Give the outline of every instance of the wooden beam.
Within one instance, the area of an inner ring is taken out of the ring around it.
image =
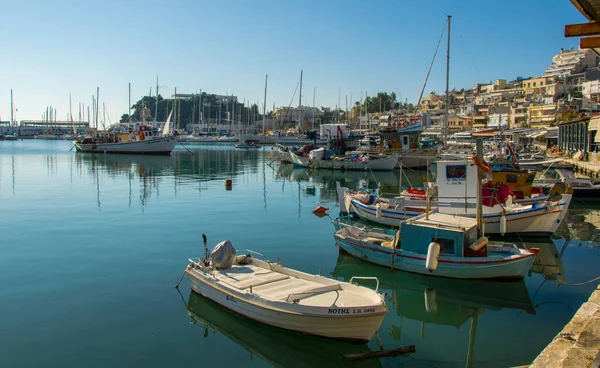
[[[589,23],[577,24],[565,25],[565,37],[575,37],[595,35],[600,35],[600,22],[593,22]]]
[[[585,48],[600,48],[600,37],[584,37],[580,39],[580,48],[584,49]]]

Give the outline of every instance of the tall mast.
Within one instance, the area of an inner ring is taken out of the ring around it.
[[[156,97],[155,106],[154,125],[156,126],[158,110],[158,94],[159,86],[158,81],[158,77],[157,75],[156,82]]]
[[[129,123],[131,123],[131,83],[128,83],[128,107]],[[88,121],[89,119],[89,110],[88,112]]]
[[[338,104],[336,106],[336,124],[339,124],[339,111],[341,108],[340,104],[341,92],[341,87],[338,87]]]
[[[14,109],[13,102],[13,91],[11,88],[10,93],[10,102],[11,106],[10,117],[10,126],[13,126],[14,122],[14,118],[13,113]]]
[[[313,90],[313,104],[312,129],[314,132],[315,128],[315,113],[316,107],[315,103],[316,91],[316,85]]]
[[[444,122],[443,141],[444,147],[446,144],[448,132],[448,120],[449,98],[449,79],[450,57],[450,39],[451,15],[448,15],[447,18],[448,24],[447,47],[447,55],[446,72],[446,76],[445,107],[445,117]]]
[[[266,104],[267,92],[267,88],[268,74],[266,74],[265,81],[264,99],[263,106],[263,114],[264,112],[263,120],[263,124],[262,133],[263,137],[265,135],[266,123]]]
[[[98,107],[99,99],[99,87],[97,87],[96,100],[96,110],[95,114],[96,118],[96,128],[98,128],[98,117],[99,105]]]
[[[174,113],[175,111],[174,118],[175,116],[174,123],[174,129],[177,129],[178,117],[178,104],[177,93],[177,89],[175,86],[174,91],[174,98],[175,96],[174,103]]]
[[[300,84],[299,103],[299,114],[298,129],[299,129],[302,119],[302,102],[301,104],[302,96],[302,86],[303,72],[301,69]]]

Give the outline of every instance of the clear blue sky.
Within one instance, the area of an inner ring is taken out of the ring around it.
[[[10,112],[10,89],[13,89],[17,120],[40,119],[47,105],[56,107],[59,119],[66,119],[71,92],[75,119],[79,101],[91,106],[91,97],[100,87],[100,102],[104,102],[112,122],[127,111],[129,82],[132,86],[132,101],[136,101],[153,87],[158,74],[162,96],[171,95],[175,87],[181,94],[202,91],[220,94],[233,94],[262,106],[265,74],[269,75],[267,106],[289,104],[303,69],[303,103],[312,105],[314,86],[317,105],[335,107],[341,89],[341,107],[346,108],[346,96],[356,102],[366,90],[371,95],[379,91],[396,92],[401,98],[416,103],[447,14],[452,15],[450,88],[470,88],[477,82],[540,75],[560,48],[577,47],[579,40],[564,38],[564,25],[587,22],[568,0],[473,1],[469,0],[312,1],[306,0],[240,0],[218,1],[188,0],[106,1],[86,0],[15,0],[3,2],[0,26],[2,55],[0,59],[0,118],[8,121]],[[445,90],[445,42],[444,38],[425,92]]]

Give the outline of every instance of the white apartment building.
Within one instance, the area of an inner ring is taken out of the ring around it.
[[[582,95],[587,98],[594,99],[592,96],[597,97],[600,95],[600,80],[596,80],[592,81],[589,81],[582,83]]]
[[[561,52],[553,57],[551,64],[542,75],[542,77],[566,77],[574,73],[578,73],[588,68],[594,68],[598,66],[599,58],[592,49],[577,49],[575,50],[571,49],[567,50],[561,49]]]
[[[488,120],[487,125],[488,128],[503,129],[504,129],[508,128],[509,118],[509,113],[493,113],[488,116]]]

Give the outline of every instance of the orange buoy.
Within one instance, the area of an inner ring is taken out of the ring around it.
[[[325,213],[330,209],[322,206],[317,206],[312,212],[315,214],[321,213]]]

